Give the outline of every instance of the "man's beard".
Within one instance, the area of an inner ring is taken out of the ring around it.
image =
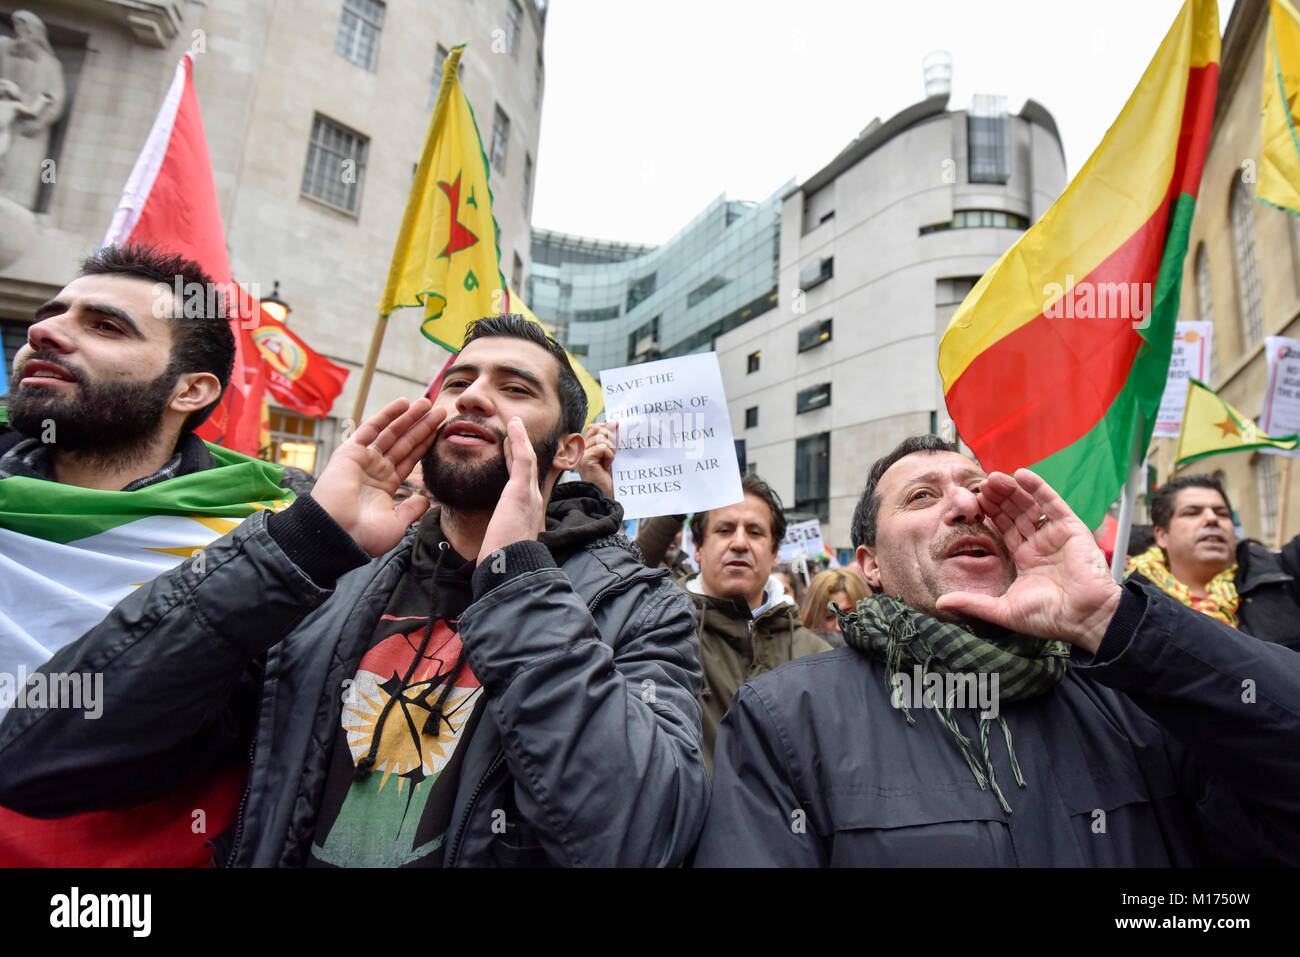
[[[129,462],[146,454],[150,440],[157,431],[179,374],[171,365],[158,377],[148,382],[89,381],[83,372],[68,367],[53,354],[35,352],[27,360],[38,359],[54,364],[76,380],[76,395],[66,396],[53,393],[59,386],[19,385],[10,392],[7,411],[9,423],[18,432],[50,443],[55,451],[87,455],[103,461]]]
[[[509,479],[504,453],[505,436],[482,419],[472,415],[461,415],[445,425],[439,436],[450,424],[471,423],[492,433],[500,442],[498,455],[488,461],[479,463],[443,458],[436,439],[421,460],[425,486],[436,502],[458,512],[490,512],[495,508]],[[564,432],[562,423],[550,436],[531,442],[537,461],[539,489],[543,487]]]

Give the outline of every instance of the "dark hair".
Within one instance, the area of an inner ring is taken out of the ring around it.
[[[768,505],[771,515],[771,527],[773,539],[773,551],[777,550],[784,537],[787,525],[781,500],[775,490],[756,474],[747,474],[742,477],[742,490],[744,494],[752,494],[760,498]],[[691,535],[697,548],[701,544],[707,530],[708,510],[694,513],[690,522]]]
[[[1152,496],[1150,509],[1153,527],[1167,530],[1174,514],[1175,500],[1179,491],[1188,488],[1205,488],[1217,491],[1230,511],[1232,506],[1220,480],[1215,475],[1201,473],[1180,476],[1172,479],[1157,488]]]
[[[1149,549],[1154,543],[1154,526],[1142,524],[1131,525],[1129,542],[1126,551],[1126,555],[1132,557],[1140,555]]]
[[[561,409],[560,423],[565,433],[583,432],[587,416],[587,397],[563,348],[549,336],[541,325],[531,321],[518,314],[503,314],[480,318],[468,324],[462,349],[477,339],[504,336],[521,339],[542,346],[560,365],[557,385]]]
[[[907,438],[885,456],[875,461],[870,470],[866,485],[855,508],[851,523],[851,542],[855,548],[864,545],[874,547],[877,530],[876,520],[880,503],[877,486],[886,471],[905,456],[916,453],[957,452],[956,445],[936,436],[927,434]]]
[[[178,280],[186,301],[176,303],[171,322],[173,337],[167,373],[176,377],[186,372],[205,372],[213,374],[220,382],[221,394],[208,406],[190,413],[182,427],[183,433],[192,431],[204,422],[219,403],[231,377],[235,355],[235,339],[229,323],[225,299],[217,285],[199,264],[155,245],[130,244],[121,246],[107,245],[81,262],[81,275],[116,275],[131,276],[167,286],[173,293]],[[190,294],[191,289],[203,290],[200,295]]]

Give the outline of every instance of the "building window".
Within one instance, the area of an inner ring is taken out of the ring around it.
[[[1211,283],[1207,251],[1203,241],[1198,247],[1195,262],[1196,282],[1198,309],[1198,317],[1201,321],[1213,323],[1213,308],[1211,292]],[[1216,337],[1212,335],[1210,343],[1209,370],[1209,385],[1213,386],[1218,377]]]
[[[638,279],[629,281],[626,304],[626,311],[629,312],[655,292],[657,281],[657,273],[652,273]]]
[[[953,229],[978,228],[1011,228],[1024,231],[1030,224],[1026,217],[1000,210],[972,209],[955,211],[952,221],[922,226],[919,231],[920,235]]]
[[[511,56],[517,58],[521,29],[521,23],[523,15],[523,10],[517,0],[508,0],[507,7],[507,17],[505,35],[507,49]]]
[[[1263,324],[1260,288],[1255,249],[1253,206],[1250,191],[1239,177],[1235,177],[1231,201],[1231,215],[1243,343],[1242,352],[1247,351],[1263,338]]]
[[[833,277],[833,256],[822,259],[806,268],[800,274],[800,289],[808,290]]]
[[[535,109],[540,108],[544,86],[544,65],[541,52],[539,49],[535,72],[535,80],[533,104]]]
[[[431,109],[435,106],[438,93],[441,83],[444,65],[450,50],[438,44],[435,51],[434,66],[427,108]],[[457,75],[458,79],[463,81],[464,60],[462,54],[462,60],[458,63]]]
[[[494,169],[504,174],[506,170],[506,164],[510,122],[505,113],[497,105],[494,115],[491,154],[491,164]]]
[[[757,463],[754,461],[747,461],[747,474],[753,475],[757,475],[758,473]]]
[[[1264,454],[1257,454],[1254,464],[1259,500],[1260,538],[1266,541],[1272,541],[1276,534],[1279,506],[1279,484],[1275,456]]]
[[[796,443],[795,484],[795,511],[814,513],[823,524],[829,521],[829,484],[830,473],[829,464],[830,432],[823,433],[798,439]]]
[[[354,214],[358,213],[360,192],[364,176],[368,146],[368,139],[362,135],[346,129],[317,114],[314,118],[311,139],[302,181],[301,192],[334,207]]]
[[[575,321],[582,322],[590,322],[601,321],[616,318],[620,315],[620,307],[616,305],[613,306],[595,309],[581,310],[575,312]]]
[[[758,423],[758,406],[750,407],[745,410],[745,429],[757,427]]]
[[[693,307],[706,299],[727,284],[728,280],[720,276],[714,276],[688,293],[687,302],[687,308]]]
[[[1005,184],[1009,178],[1010,139],[1007,112],[1006,98],[998,96],[975,95],[967,116],[968,150],[968,183],[994,183]]]
[[[936,281],[936,306],[960,304],[979,281],[980,276],[967,276],[965,277],[949,277],[941,278]]]
[[[656,316],[639,327],[628,336],[627,361],[631,364],[652,360],[660,357],[659,345],[660,325],[661,316]]]
[[[829,318],[803,327],[798,334],[798,352],[805,352],[832,340],[832,319]]]
[[[831,403],[831,383],[824,383],[801,391],[797,393],[796,414],[800,414],[826,407]]]
[[[525,158],[523,180],[523,206],[526,213],[529,210],[533,177],[533,160],[530,153],[526,153]]]
[[[748,355],[747,360],[747,374],[751,374],[759,370],[760,366],[761,351],[756,351]]]
[[[279,464],[293,466],[314,474],[320,442],[316,437],[316,426],[318,420],[292,413],[271,410],[269,414],[270,445],[260,450],[262,458]]]
[[[378,43],[384,12],[384,4],[375,0],[345,0],[336,38],[336,51],[352,62],[372,71],[376,68]]]
[[[517,252],[513,254],[513,261],[511,277],[511,288],[517,292],[522,285],[523,273],[523,264]]]

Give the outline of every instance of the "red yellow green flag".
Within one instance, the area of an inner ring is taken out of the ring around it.
[[[394,250],[388,278],[379,311],[385,318],[397,308],[422,307],[421,333],[451,351],[459,351],[468,322],[502,311],[505,281],[499,267],[498,230],[492,211],[488,161],[483,149],[471,106],[460,84],[457,72],[465,44],[454,46],[447,57],[426,140]]]
[[[1271,205],[1300,215],[1300,136],[1297,132],[1297,114],[1300,110],[1300,18],[1289,0],[1270,0],[1270,15],[1265,53],[1261,116],[1262,147],[1256,189],[1257,198]]]
[[[948,408],[961,436],[988,470],[1033,469],[1059,491],[1089,528],[1098,526],[1123,486],[1136,444],[1148,445],[1170,362],[1188,234],[1212,124],[1220,50],[1219,21],[1216,0],[1187,0],[1115,123],[1059,199],[980,280],[953,317],[940,345],[939,364]]]

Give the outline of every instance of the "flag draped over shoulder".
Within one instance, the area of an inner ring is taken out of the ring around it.
[[[1175,457],[1178,466],[1212,455],[1251,449],[1268,448],[1283,450],[1294,450],[1300,442],[1300,436],[1272,437],[1261,432],[1255,423],[1230,405],[1203,383],[1190,378],[1184,414]]]
[[[1265,54],[1261,113],[1262,121],[1261,156],[1257,178],[1256,193],[1258,200],[1300,215],[1300,135],[1297,131],[1297,96],[1300,92],[1300,16],[1288,0],[1270,0],[1270,15]]]
[[[284,468],[209,444],[216,467],[168,479],[136,491],[120,492],[89,489],[17,475],[0,481],[0,671],[13,674],[20,665],[34,671],[58,650],[97,624],[125,596],[223,536],[258,509],[283,509],[295,495],[281,485]]]
[[[379,312],[385,317],[400,307],[423,307],[422,334],[447,349],[459,351],[467,323],[480,317],[501,312],[505,283],[499,268],[497,227],[492,213],[488,161],[482,147],[471,106],[460,85],[457,71],[465,44],[454,46],[445,60],[442,79],[424,147],[396,243]]]
[[[940,345],[939,364],[947,405],[960,434],[987,470],[1033,469],[1059,491],[1088,527],[1096,527],[1123,486],[1136,444],[1149,443],[1170,362],[1188,234],[1212,124],[1220,48],[1218,11],[1214,0],[1187,0],[1124,108],[1084,167],[1043,217],[982,277],[952,319]]]
[[[182,57],[150,133],[125,186],[104,239],[104,244],[153,243],[199,263],[224,295],[228,318],[236,342],[236,356],[230,384],[217,408],[196,432],[200,437],[238,451],[257,454],[261,407],[265,386],[259,353],[242,326],[241,317],[252,317],[257,301],[233,284],[205,133],[192,80],[193,62],[189,53]]]

